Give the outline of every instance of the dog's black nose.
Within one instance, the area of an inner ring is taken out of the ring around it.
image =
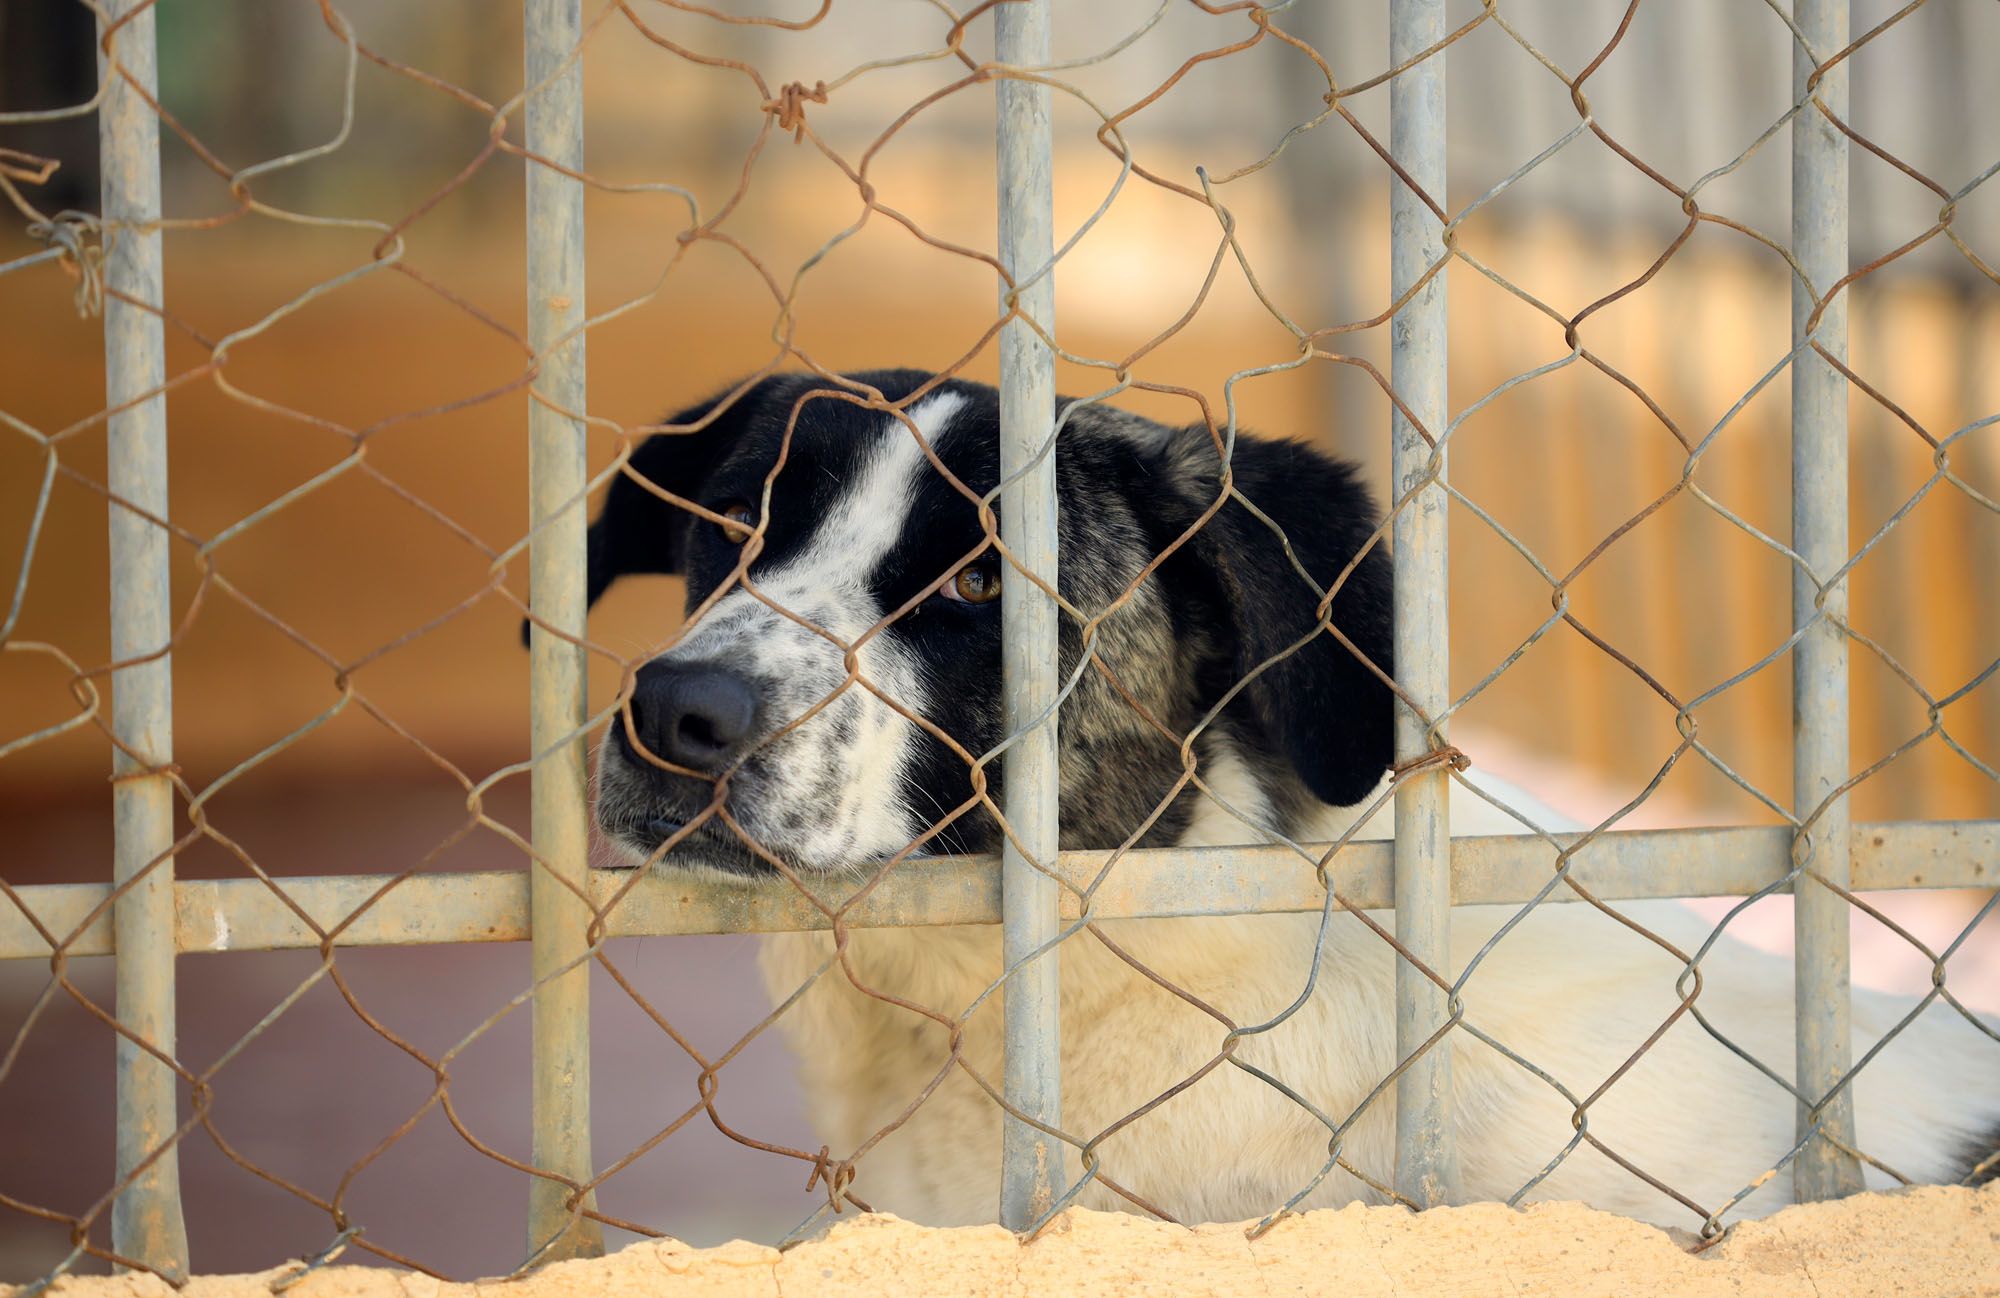
[[[707,664],[677,664],[654,662],[638,670],[631,705],[633,729],[646,750],[661,759],[702,772],[717,772],[738,755],[753,734],[758,710],[756,692],[750,683],[725,669]],[[612,723],[619,742],[639,765],[647,764],[645,756],[633,752],[621,717]]]

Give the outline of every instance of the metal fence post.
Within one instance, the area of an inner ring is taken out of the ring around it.
[[[125,750],[114,754],[114,875],[120,885],[142,874],[114,907],[117,1013],[122,1024],[169,1058],[175,1051],[175,915],[173,901],[174,790],[165,769],[173,761],[170,643],[172,618],[168,536],[164,528],[115,502],[109,508],[112,657],[119,662],[159,654],[113,674],[113,729]],[[158,120],[143,96],[156,94],[157,68],[153,13],[147,9],[116,28],[110,57],[100,57],[100,75],[112,83],[100,110],[103,214],[107,225],[105,329],[110,492],[159,519],[168,512],[164,337],[161,316],[134,303],[159,305],[163,298]],[[187,1254],[176,1151],[169,1149],[135,1178],[113,1205],[113,1248],[170,1276],[185,1275]],[[117,1171],[122,1180],[171,1138],[177,1127],[176,1075],[168,1065],[122,1034],[118,1041]],[[119,0],[105,6],[103,32],[140,7],[138,0]]]
[[[173,761],[169,536],[164,527],[114,501],[109,512],[111,648],[114,663],[158,655],[113,673],[113,731],[124,750],[113,754],[114,876],[119,885],[142,875],[115,904],[116,1010],[123,1026],[168,1058],[175,1054],[174,791],[166,769]],[[155,15],[138,0],[107,0],[99,33],[111,32],[111,53],[99,57],[100,76],[111,84],[99,111],[102,205],[106,230],[104,319],[109,489],[113,496],[161,520],[169,514],[163,320],[163,266],[158,118],[146,99],[157,94]],[[175,1278],[186,1275],[187,1251],[176,1150],[169,1148],[135,1177],[112,1206],[113,1250]],[[116,1174],[124,1180],[173,1137],[177,1127],[177,1075],[163,1060],[122,1034],[117,1041]]]
[[[1004,756],[1004,811],[1021,843],[1003,848],[1003,954],[1009,968],[1059,933],[1059,886],[1035,864],[1053,870],[1058,846],[1057,721],[1053,715],[1027,730],[1058,697],[1057,611],[1053,601],[1031,583],[1011,573],[1002,586],[1005,732],[1020,736]],[[1045,266],[1053,256],[1052,126],[1049,88],[1033,82],[1001,78],[996,89],[1000,258],[1015,282]],[[1060,1121],[1059,964],[1053,949],[1014,972],[1006,988],[1004,1093],[1013,1107],[1051,1127]],[[1054,354],[1027,324],[1016,318],[1001,331],[1001,470],[1010,479],[1040,453],[1055,423]],[[1061,1142],[1011,1115],[1004,1118],[1001,1223],[1022,1230],[1049,1210],[1061,1175]],[[1053,585],[1058,571],[1053,451],[1001,493],[1002,536],[1021,565]],[[1004,64],[1034,68],[1049,62],[1051,17],[1048,0],[1022,0],[996,8],[997,59]],[[1053,277],[1046,273],[1019,295],[1019,310],[1048,331],[1054,328]]]
[[[581,38],[580,0],[525,0],[525,145],[539,160],[526,164],[527,299],[530,342],[540,362],[529,413],[531,517],[540,530],[531,544],[531,609],[538,620],[581,641],[585,628],[585,511],[580,496],[587,479],[583,412],[587,398],[584,337],[562,340],[583,322],[585,309],[584,195],[582,182],[546,164],[581,171],[584,133],[581,59],[563,65]],[[532,972],[537,985],[532,1012],[532,1161],[539,1170],[581,1184],[591,1178],[589,965],[574,965],[587,949],[588,828],[585,653],[580,646],[538,626],[531,633],[532,747],[539,758],[532,772],[532,836],[540,861],[531,867]],[[529,1246],[547,1261],[602,1253],[602,1228],[565,1205],[572,1192],[562,1181],[537,1178],[530,1183]]]
[[[1825,358],[1810,350],[1794,357],[1792,373],[1793,547],[1812,569],[1793,573],[1793,625],[1807,628],[1793,651],[1794,811],[1804,821],[1848,778],[1850,768],[1848,655],[1844,632],[1834,619],[1846,620],[1848,598],[1845,578],[1821,597],[1815,581],[1837,571],[1848,557],[1848,394],[1846,380]],[[1814,1103],[1824,1098],[1847,1072],[1851,1061],[1849,918],[1846,899],[1813,879],[1801,877],[1795,886],[1796,1084]],[[1814,106],[1808,105],[1792,123],[1792,249],[1806,283],[1794,277],[1792,293],[1793,342],[1804,339],[1816,303],[1848,270],[1848,147],[1846,137]],[[1794,94],[1807,94],[1816,63],[1848,45],[1848,0],[1798,0],[1794,17],[1811,51],[1794,47]],[[1795,1193],[1801,1201],[1840,1196],[1863,1188],[1858,1161],[1826,1139],[1814,1139],[1801,1151],[1794,1168]],[[1812,869],[1844,888],[1850,880],[1850,808],[1844,795],[1823,809],[1807,831]],[[1852,1149],[1855,1135],[1851,1088],[1819,1110],[1800,1104],[1797,1135],[1802,1138],[1815,1126]],[[1821,312],[1814,335],[1819,346],[1844,362],[1849,341],[1845,292]],[[1811,89],[1835,114],[1847,114],[1847,65],[1843,61]]]
[[[1447,706],[1447,495],[1433,484],[1405,503],[1393,518],[1395,679],[1433,717]],[[1434,767],[1409,777],[1396,794],[1394,895],[1396,935],[1406,950],[1448,978],[1450,871],[1447,771]],[[1450,1050],[1442,1041],[1410,1064],[1396,1081],[1396,1190],[1420,1206],[1435,1206],[1453,1199],[1457,1177],[1450,1107]],[[1442,433],[1447,418],[1446,284],[1440,272],[1392,320],[1392,387],[1434,438]],[[1391,81],[1391,153],[1413,181],[1441,203],[1446,191],[1444,52],[1438,51]],[[1397,179],[1391,187],[1391,292],[1399,300],[1444,254],[1442,222],[1419,195]],[[1405,959],[1396,964],[1397,1057],[1405,1060],[1449,1018],[1446,994]],[[1396,66],[1440,41],[1446,33],[1444,0],[1391,0],[1390,60]],[[1399,499],[1428,474],[1434,448],[1399,410],[1392,415],[1391,470],[1394,496]],[[1398,763],[1420,757],[1431,747],[1422,718],[1398,700],[1395,749]]]

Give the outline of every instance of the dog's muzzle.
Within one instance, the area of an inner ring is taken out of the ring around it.
[[[630,730],[621,714],[613,719],[611,744],[625,773],[620,780],[600,782],[599,820],[607,832],[643,853],[680,834],[714,802],[716,786],[702,776],[719,776],[736,764],[761,736],[763,690],[755,681],[716,663],[656,660],[639,669],[630,703]],[[674,848],[673,859],[688,858],[733,874],[765,873],[769,869],[720,818],[711,817]]]

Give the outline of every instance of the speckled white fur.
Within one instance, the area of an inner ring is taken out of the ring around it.
[[[904,774],[916,728],[879,695],[921,715],[927,704],[921,668],[894,638],[877,635],[861,645],[855,657],[861,678],[849,685],[844,646],[855,644],[882,616],[867,581],[901,537],[904,509],[918,474],[929,470],[922,448],[897,419],[888,428],[835,508],[798,553],[758,577],[756,593],[732,590],[692,626],[672,656],[681,662],[732,661],[750,664],[765,684],[763,696],[777,726],[821,709],[791,732],[768,743],[753,760],[758,795],[742,813],[752,834],[781,840],[794,859],[808,868],[831,871],[903,848],[924,828],[904,799]],[[943,392],[914,406],[907,415],[928,441],[934,441],[965,401],[960,394]],[[776,826],[758,820],[760,808],[811,809]]]

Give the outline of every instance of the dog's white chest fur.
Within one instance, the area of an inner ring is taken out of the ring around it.
[[[1465,988],[1466,1023],[1520,1055],[1519,1063],[1463,1030],[1450,1038],[1462,1197],[1507,1200],[1575,1145],[1525,1199],[1571,1199],[1661,1223],[1694,1228],[1701,1217],[1620,1164],[1619,1158],[1711,1212],[1747,1188],[1794,1144],[1795,1100],[1683,1013],[1586,1111],[1589,1132],[1611,1155],[1574,1135],[1574,1102],[1594,1095],[1677,1010],[1681,962],[1644,937],[1584,904],[1545,904],[1500,941]],[[1199,1074],[1199,1078],[1096,1146],[1102,1174],[1078,1199],[1095,1209],[1134,1209],[1111,1183],[1183,1221],[1256,1219],[1310,1183],[1329,1158],[1330,1128],[1304,1106],[1220,1055],[1231,1030],[1268,1023],[1306,992],[1321,921],[1317,914],[1104,922],[1104,940],[1082,932],[1062,946],[1063,1129],[1088,1140]],[[1000,973],[999,930],[981,927],[853,931],[847,951],[780,1020],[798,1055],[809,1109],[837,1158],[862,1150],[854,1192],[873,1207],[934,1225],[993,1221],[998,1210],[1000,1113],[965,1067],[999,1086],[1002,999],[996,994],[963,1023],[962,1067],[951,1061],[951,1029],[889,996],[954,1020]],[[1282,1080],[1342,1130],[1338,1168],[1300,1206],[1379,1200],[1393,1173],[1394,1085],[1349,1119],[1395,1065],[1392,950],[1351,914],[1331,917],[1309,997],[1276,1027],[1238,1038],[1232,1056]],[[1948,1006],[1932,1006],[1857,1079],[1860,1146],[1913,1180],[1949,1177],[1973,1134],[2000,1119],[2000,1097],[1946,1084],[1985,1041]],[[1788,1077],[1793,1057],[1790,964],[1723,938],[1703,962],[1702,1012],[1742,1049]],[[830,934],[789,934],[766,939],[762,965],[773,997],[788,996],[835,956]],[[1707,927],[1675,901],[1621,904],[1619,911],[1687,952],[1698,948]],[[1453,914],[1454,974],[1515,913],[1512,907],[1462,907]],[[1894,1025],[1909,1007],[1862,991],[1854,1010],[1857,1054]],[[1518,824],[1461,791],[1453,803],[1455,833],[1519,833]],[[1751,1193],[1739,1211],[1762,1214],[1790,1202],[1790,1176],[1782,1172]],[[1198,817],[1189,838],[1228,842],[1233,817]],[[1388,837],[1382,814],[1361,835]],[[1072,1149],[1066,1170],[1072,1181],[1083,1165]],[[1895,1182],[1870,1168],[1871,1186]]]

